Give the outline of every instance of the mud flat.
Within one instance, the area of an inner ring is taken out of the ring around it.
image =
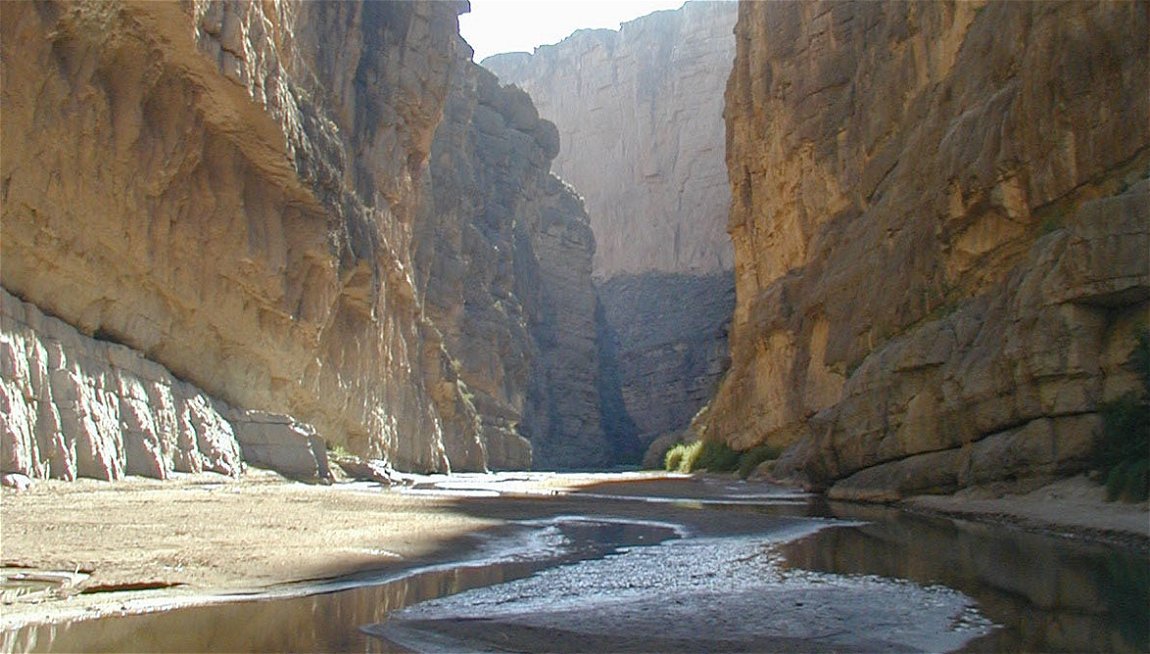
[[[134,602],[153,611],[157,606],[194,604],[219,593],[252,593],[287,584],[342,577],[368,571],[394,571],[452,558],[474,544],[465,536],[506,524],[506,518],[469,515],[457,507],[462,498],[514,495],[546,497],[609,479],[647,479],[652,475],[477,475],[410,477],[413,487],[402,491],[360,481],[323,486],[292,482],[274,473],[254,469],[237,479],[214,474],[178,475],[165,482],[136,477],[112,483],[83,479],[74,482],[40,481],[20,493],[4,487],[0,500],[0,564],[4,578],[0,629],[31,622],[46,622],[122,611],[121,607]],[[523,510],[511,510],[506,517],[521,517]]]

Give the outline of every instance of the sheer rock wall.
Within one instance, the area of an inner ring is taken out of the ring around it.
[[[479,416],[479,432],[492,468],[549,468],[594,467],[607,463],[610,451],[600,427],[597,381],[599,355],[595,323],[595,292],[591,280],[591,259],[595,244],[580,198],[548,171],[560,145],[555,125],[540,119],[528,95],[515,87],[501,87],[495,76],[471,62],[459,61],[455,70],[444,119],[432,145],[428,190],[416,232],[419,285],[426,298],[427,309],[455,360],[447,378],[454,378]]]
[[[553,171],[583,194],[597,245],[593,268],[602,308],[600,329],[605,353],[600,378],[604,425],[617,460],[637,461],[643,449],[662,433],[681,430],[707,399],[725,367],[726,323],[733,309],[732,250],[725,228],[730,195],[723,156],[722,92],[734,57],[735,2],[689,2],[680,10],[659,12],[625,23],[620,30],[581,30],[556,45],[538,47],[534,53],[508,53],[487,58],[482,65],[528,92],[544,117],[557,125],[562,145],[553,165]],[[712,289],[714,294],[699,296],[700,288]]]
[[[164,479],[172,472],[214,472],[235,476],[244,470],[233,426],[221,408],[201,390],[174,378],[166,369],[125,346],[94,340],[0,289],[0,415],[0,441],[3,445],[0,470],[41,478],[51,477],[72,480],[81,476],[111,481],[132,474]]]
[[[559,138],[519,89],[501,89],[493,76],[473,64],[456,28],[460,3],[108,2],[16,4],[3,11],[3,285],[21,299],[4,294],[2,471],[70,479],[207,470],[236,474],[246,461],[300,477],[327,477],[323,440],[407,469],[438,471],[531,467],[561,467],[602,465],[609,460],[598,417],[598,355],[591,264],[594,242],[580,198],[548,172]]]
[[[315,426],[321,437],[362,454],[387,458],[398,466],[418,470],[482,469],[485,464],[476,432],[440,417],[461,399],[429,390],[424,375],[448,359],[423,313],[412,275],[412,222],[418,202],[418,184],[447,93],[451,62],[462,55],[456,51],[458,3],[214,2],[109,2],[13,3],[0,14],[3,71],[2,156],[3,236],[0,271],[5,289],[88,334],[125,344],[232,406],[289,414]]]
[[[1150,12],[1140,4],[921,3],[741,3],[736,64],[726,91],[727,154],[732,196],[729,230],[735,245],[737,304],[731,335],[732,370],[695,429],[742,449],[764,442],[791,446],[773,472],[847,498],[892,499],[911,493],[1011,482],[1028,483],[1084,469],[1100,431],[1099,405],[1137,387],[1128,359],[1150,308]]]

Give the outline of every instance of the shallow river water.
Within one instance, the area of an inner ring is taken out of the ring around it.
[[[515,477],[465,476],[412,489],[451,497],[456,510],[509,521],[507,527],[477,536],[462,557],[433,565],[281,589],[245,598],[217,598],[202,606],[29,627],[2,634],[4,651],[299,651],[432,652],[499,651],[599,652],[832,651],[877,652],[1150,651],[1150,571],[1145,553],[976,523],[913,515],[887,508],[834,504],[769,486],[717,479],[606,484],[568,495],[520,495],[504,490]]]

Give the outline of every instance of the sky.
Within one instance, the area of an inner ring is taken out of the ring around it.
[[[601,28],[618,29],[620,24],[661,9],[678,9],[685,0],[471,0],[471,12],[460,16],[459,20],[461,33],[475,51],[474,61],[478,62],[490,55],[505,52],[521,51],[532,52],[537,46],[556,43],[580,28]]]

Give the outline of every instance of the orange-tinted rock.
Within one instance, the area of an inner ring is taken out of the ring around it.
[[[763,442],[792,446],[774,472],[847,497],[881,499],[1005,480],[1050,478],[1085,468],[1099,430],[1098,404],[1137,387],[1127,363],[1150,298],[1150,15],[1138,4],[957,3],[811,3],[742,3],[737,30],[738,53],[727,91],[727,156],[733,195],[729,229],[735,244],[737,303],[731,335],[732,369],[697,429],[741,449]]]

